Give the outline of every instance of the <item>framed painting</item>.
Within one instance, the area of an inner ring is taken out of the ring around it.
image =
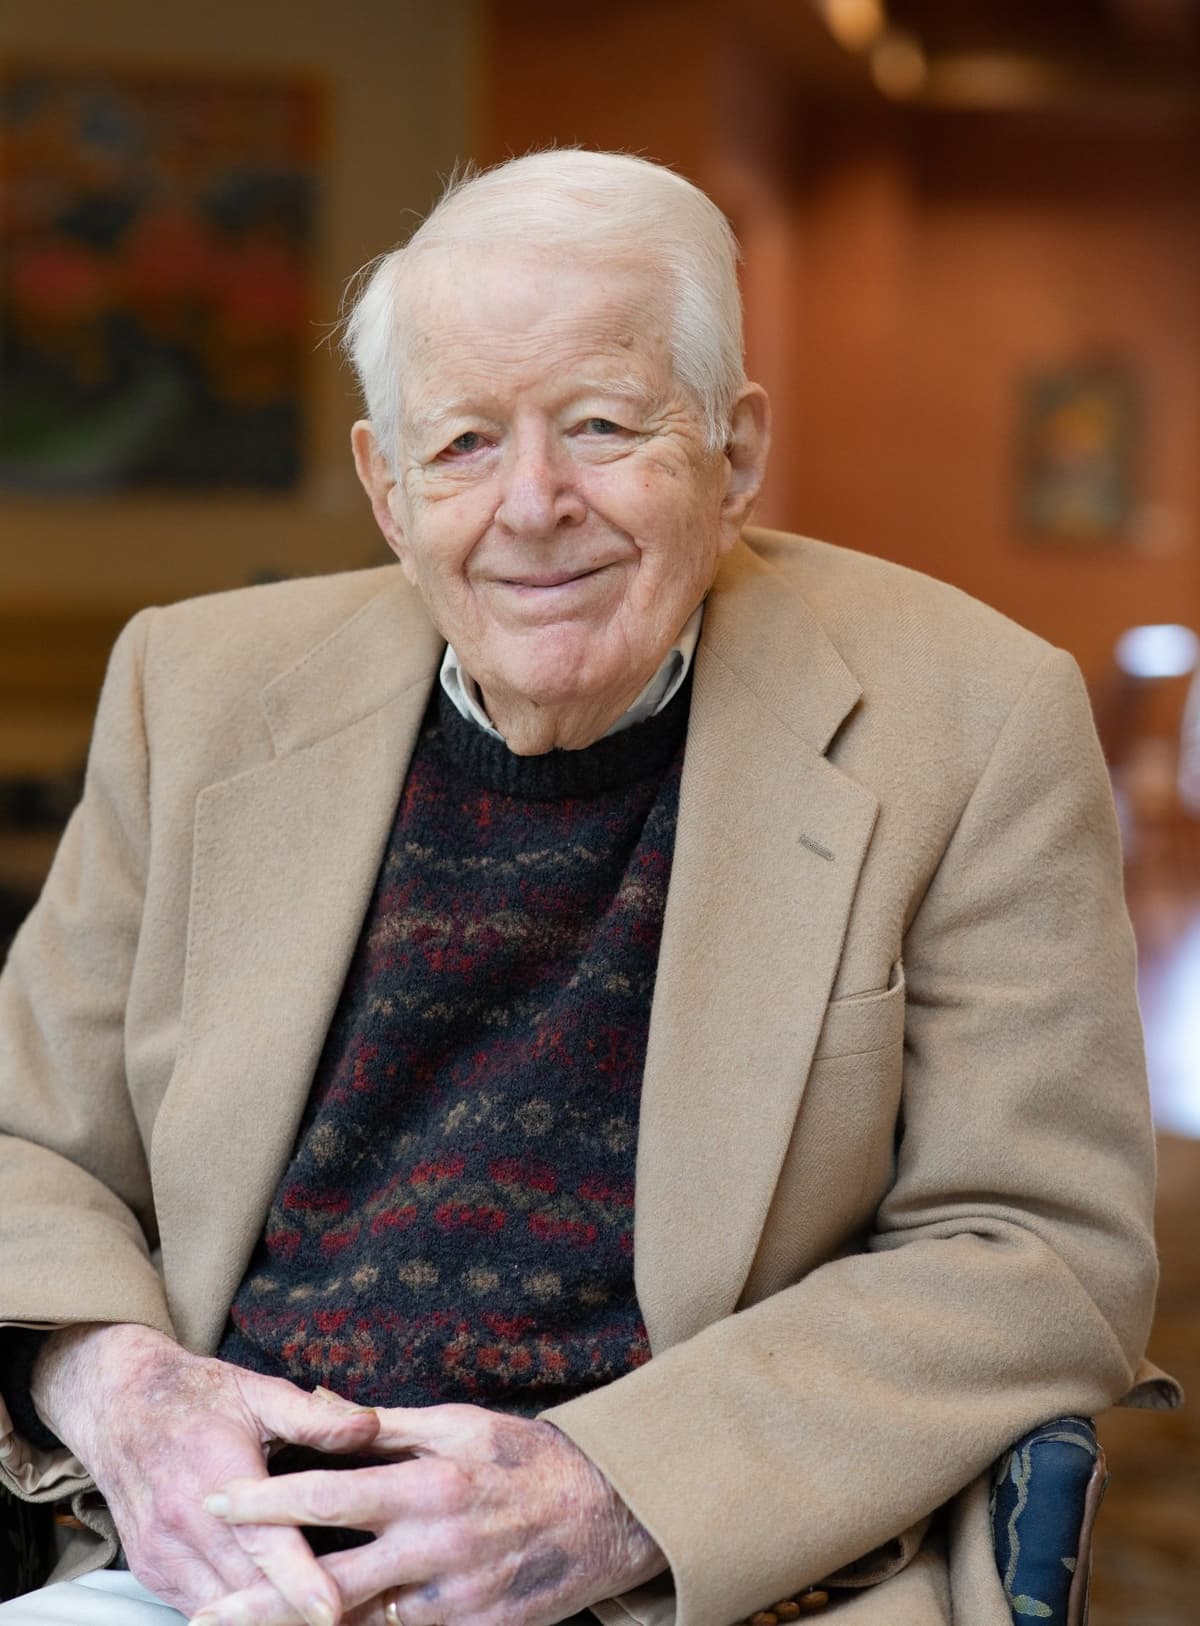
[[[1138,418],[1136,388],[1130,371],[1120,366],[1106,365],[1063,369],[1034,374],[1023,382],[1019,429],[1019,526],[1032,541],[1048,545],[1111,546],[1128,542],[1134,515]]]
[[[311,347],[310,286],[323,129],[323,98],[313,81],[295,77],[206,76],[135,69],[8,64],[0,80],[0,487],[61,494],[140,489],[291,488],[299,478],[303,457],[305,376]]]

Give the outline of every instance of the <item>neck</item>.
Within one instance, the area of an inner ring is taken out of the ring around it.
[[[541,755],[554,749],[577,750],[585,748],[601,738],[624,714],[635,701],[652,674],[633,679],[627,687],[599,698],[552,704],[540,704],[526,697],[493,689],[480,691],[483,704],[489,718],[512,752],[521,756]]]

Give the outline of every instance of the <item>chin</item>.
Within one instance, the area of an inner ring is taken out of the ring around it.
[[[606,690],[580,685],[578,672],[572,674],[526,673],[515,675],[506,685],[508,692],[540,707],[583,707],[602,702]]]
[[[604,695],[622,687],[623,670],[612,671],[597,667],[594,650],[590,650],[576,638],[546,640],[549,647],[523,651],[520,659],[498,664],[495,669],[500,682],[506,691],[539,705],[585,705],[602,699]]]

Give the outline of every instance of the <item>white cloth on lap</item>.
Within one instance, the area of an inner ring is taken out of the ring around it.
[[[72,1582],[55,1584],[0,1605],[0,1619],[4,1626],[173,1626],[187,1618],[143,1587],[128,1570],[98,1570]]]

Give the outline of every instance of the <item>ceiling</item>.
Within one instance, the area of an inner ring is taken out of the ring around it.
[[[743,0],[746,15],[804,83],[839,96],[881,95],[892,100],[953,110],[1092,112],[1163,118],[1200,113],[1200,0]]]

